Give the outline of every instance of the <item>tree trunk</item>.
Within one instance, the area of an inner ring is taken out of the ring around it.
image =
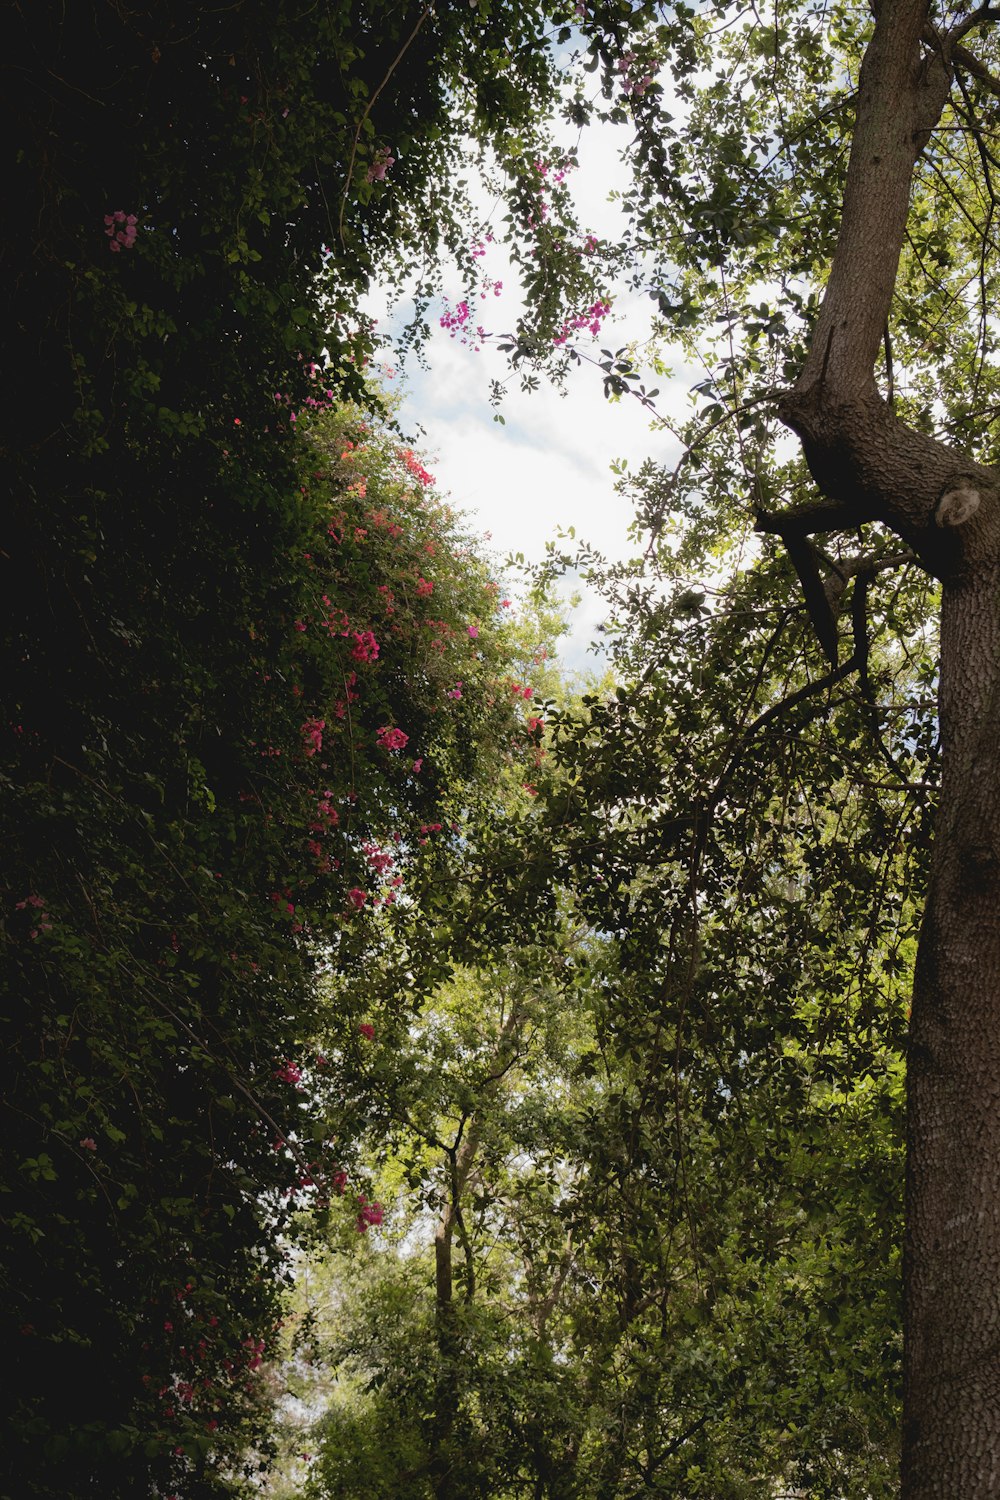
[[[480,1127],[478,1119],[472,1117],[463,1124],[464,1134],[449,1154],[446,1193],[435,1235],[435,1315],[438,1361],[438,1371],[435,1387],[435,1408],[432,1421],[430,1466],[432,1486],[436,1500],[459,1500],[463,1492],[462,1476],[456,1471],[457,1448],[456,1426],[460,1413],[459,1363],[461,1352],[454,1300],[453,1251],[454,1229],[461,1213],[461,1196],[467,1183],[479,1145]],[[467,1289],[467,1298],[471,1297],[471,1281]]]
[[[888,320],[914,165],[948,98],[953,50],[964,34],[960,21],[951,36],[930,29],[925,0],[880,0],[873,37],[863,61],[841,228],[831,273],[801,379],[780,405],[781,417],[799,434],[811,472],[826,500],[821,505],[761,520],[762,527],[790,539],[878,520],[901,536],[943,584],[940,702],[942,784],[930,884],[918,952],[908,1062],[907,1213],[905,1256],[903,1498],[914,1500],[995,1500],[1000,1494],[1000,496],[997,472],[899,423],[877,392],[873,369]],[[954,492],[976,495],[972,511],[953,508]]]
[[[908,1065],[905,1365],[904,1497],[908,1500],[994,1500],[1000,1493],[1000,577],[997,571],[945,589],[942,616],[940,711],[944,769],[932,872],[918,955]]]

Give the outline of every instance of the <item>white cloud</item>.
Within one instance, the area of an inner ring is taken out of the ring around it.
[[[612,559],[622,559],[634,550],[626,534],[632,518],[627,501],[615,493],[612,460],[624,460],[635,469],[649,456],[672,466],[678,457],[678,446],[663,430],[651,431],[650,413],[631,397],[610,403],[604,398],[600,370],[586,363],[571,370],[564,394],[543,381],[535,393],[522,393],[504,358],[489,342],[477,352],[439,327],[432,308],[432,336],[424,351],[425,369],[412,360],[404,373],[405,400],[397,417],[406,432],[418,432],[439,486],[480,531],[490,533],[494,555],[521,553],[529,563],[543,560],[546,542],[568,529]],[[610,190],[627,178],[618,156],[629,136],[623,127],[585,130],[580,143],[580,169],[568,178],[583,228],[609,240],[620,237],[620,209],[608,200]],[[503,282],[503,295],[471,303],[470,324],[482,323],[495,335],[516,324],[519,279],[498,245],[491,245],[484,266],[490,276]],[[577,347],[596,358],[601,347],[613,349],[648,336],[650,301],[622,289],[599,338],[581,337]],[[562,653],[569,664],[584,665],[588,644],[603,613],[599,600],[587,596],[573,618],[572,638]],[[684,394],[696,374],[682,380],[662,381],[657,407],[676,416],[684,411]],[[491,381],[502,381],[509,392],[501,408],[506,425],[496,423],[489,399]],[[457,280],[449,301],[453,308],[468,292]]]

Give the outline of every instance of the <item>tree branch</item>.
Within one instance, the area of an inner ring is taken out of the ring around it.
[[[950,54],[953,63],[976,78],[986,89],[996,97],[1000,98],[1000,80],[993,74],[970,52],[962,46],[953,46]],[[1000,19],[1000,11],[997,15]]]
[[[1000,9],[984,5],[979,7],[953,26],[945,35],[944,42],[952,45],[959,40],[978,25],[983,23],[1000,21]]]
[[[804,538],[819,532],[856,529],[860,523],[858,512],[843,502],[822,499],[809,504],[784,511],[770,513],[758,510],[755,520],[755,532],[778,535],[787,544],[788,539]]]

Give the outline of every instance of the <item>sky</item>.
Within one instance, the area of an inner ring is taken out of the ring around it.
[[[543,381],[537,392],[522,394],[502,355],[487,343],[478,353],[439,325],[440,309],[431,315],[432,337],[424,349],[424,369],[413,355],[392,382],[405,393],[398,419],[405,432],[416,435],[440,490],[485,534],[511,593],[517,598],[516,576],[501,565],[507,555],[521,553],[529,564],[543,560],[546,542],[569,528],[610,558],[621,559],[634,551],[626,536],[631,517],[629,503],[616,493],[612,462],[623,459],[636,469],[647,457],[674,466],[680,450],[664,430],[651,430],[650,414],[633,397],[610,403],[604,397],[600,372],[588,364],[572,368],[564,392]],[[608,200],[610,187],[624,175],[618,157],[624,134],[608,126],[586,130],[579,147],[580,167],[569,180],[583,229],[604,237],[620,238],[618,208]],[[647,337],[650,301],[622,290],[599,337],[573,335],[576,347],[593,353]],[[519,306],[516,273],[503,259],[501,246],[490,246],[487,273],[505,284],[502,296],[475,305],[472,318],[495,334],[513,328]],[[588,650],[603,614],[600,600],[584,589],[580,605],[572,612],[570,636],[561,643],[560,656],[566,668],[579,671],[598,664]],[[656,406],[675,415],[687,412],[686,393],[698,374],[679,370],[677,379],[653,382],[661,387]],[[505,425],[497,424],[489,399],[491,380],[505,381],[509,393],[502,407]],[[378,298],[369,305],[387,332],[392,327]],[[453,306],[466,292],[457,279],[450,300]]]

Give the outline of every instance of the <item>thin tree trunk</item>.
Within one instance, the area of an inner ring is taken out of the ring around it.
[[[449,1153],[447,1191],[435,1235],[435,1317],[438,1359],[438,1373],[435,1388],[435,1405],[431,1435],[431,1479],[436,1500],[461,1500],[462,1480],[456,1469],[455,1429],[460,1407],[459,1361],[461,1352],[454,1301],[453,1250],[454,1229],[460,1209],[460,1198],[468,1179],[479,1144],[480,1126],[473,1116],[465,1125],[465,1133],[457,1148]]]

